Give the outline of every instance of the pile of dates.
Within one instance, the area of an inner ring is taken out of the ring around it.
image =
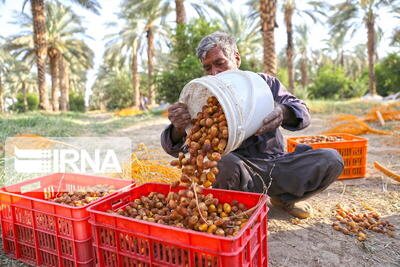
[[[354,209],[346,209],[342,208],[340,204],[337,204],[335,209],[336,215],[335,217],[337,221],[332,224],[332,227],[336,230],[341,232],[346,235],[352,235],[357,236],[358,241],[364,241],[368,238],[366,230],[369,230],[374,232],[386,234],[391,237],[394,237],[395,226],[391,224],[387,221],[380,218],[380,216],[375,212],[359,213]]]
[[[76,191],[58,193],[55,198],[49,200],[49,201],[57,203],[76,207],[80,207],[88,204],[102,197],[115,192],[115,186],[111,185],[101,184],[100,185],[90,186],[84,187],[83,189]]]
[[[321,143],[338,142],[345,141],[343,137],[341,136],[330,136],[322,135],[318,135],[316,136],[312,136],[306,137],[299,139],[297,139],[297,142],[303,144],[310,144]]]
[[[228,129],[226,117],[221,106],[216,97],[212,96],[207,99],[207,104],[202,107],[202,111],[197,114],[196,118],[192,119],[192,127],[186,139],[186,143],[188,147],[188,158],[183,152],[179,153],[178,159],[171,162],[171,165],[182,169],[182,175],[179,181],[174,184],[174,187],[182,184],[188,186],[193,183],[209,188],[216,180],[216,176],[219,171],[217,167],[218,163],[221,158],[228,141]]]
[[[182,189],[177,192],[170,192],[166,195],[156,192],[152,192],[145,196],[135,199],[126,206],[115,211],[109,209],[108,213],[116,214],[150,222],[203,232],[219,236],[234,237],[247,222],[252,213],[252,210],[247,210],[245,205],[234,200],[230,203],[222,203],[210,193],[206,195],[202,194],[202,188],[197,186],[196,188]]]

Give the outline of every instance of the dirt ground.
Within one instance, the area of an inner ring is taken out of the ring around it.
[[[400,174],[400,147],[398,138],[385,136],[371,135],[364,135],[368,140],[367,174],[365,178],[337,181],[326,190],[308,201],[315,211],[313,216],[296,224],[292,217],[279,209],[271,207],[268,216],[269,222],[268,233],[269,266],[316,266],[400,266],[400,183],[385,177],[372,166],[376,160]],[[335,220],[333,210],[338,202],[344,207],[353,208],[363,211],[362,202],[376,210],[383,218],[396,226],[395,238],[391,238],[383,234],[368,231],[368,240],[360,243],[354,236],[347,236],[334,230],[331,225]],[[144,143],[148,147],[153,149],[160,148],[159,140],[161,131],[169,124],[167,118],[156,118],[116,132],[115,135],[129,136],[135,144]],[[326,121],[329,121],[329,115],[318,115],[313,117],[311,126],[301,131],[293,132],[283,130],[284,137],[318,134],[327,128]]]
[[[359,179],[337,181],[326,190],[308,201],[312,205],[314,212],[313,216],[299,223],[290,216],[277,208],[271,207],[268,216],[268,250],[269,266],[342,266],[400,266],[400,184],[384,176],[373,167],[373,162],[376,160],[400,174],[400,141],[391,136],[364,135],[368,140],[368,154],[367,173],[365,178]],[[397,229],[393,238],[383,234],[368,231],[368,240],[360,243],[354,236],[347,236],[334,230],[331,225],[335,220],[333,210],[338,202],[345,208],[354,208],[362,210],[362,204],[364,203],[376,210],[386,220],[393,224]],[[115,132],[112,136],[127,136],[131,138],[134,144],[144,143],[148,148],[161,150],[160,143],[160,134],[169,122],[163,117],[158,117]],[[328,115],[318,115],[313,117],[311,126],[302,131],[295,132],[283,131],[285,137],[317,134],[327,128]],[[23,266],[10,261],[4,262],[1,256],[0,266]]]

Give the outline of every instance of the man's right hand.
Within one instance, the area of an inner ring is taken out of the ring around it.
[[[190,124],[191,120],[190,114],[188,111],[187,105],[183,103],[178,102],[171,105],[168,109],[168,118],[171,122],[174,127],[172,130],[172,136],[171,134],[172,139],[175,143],[179,141],[185,134],[185,128]]]

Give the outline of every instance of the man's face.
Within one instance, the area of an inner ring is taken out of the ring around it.
[[[206,74],[209,75],[215,75],[224,71],[238,68],[240,65],[240,57],[239,53],[235,54],[235,61],[237,62],[234,62],[225,56],[222,50],[218,47],[215,47],[208,51],[208,52],[205,57],[202,61],[203,68]]]

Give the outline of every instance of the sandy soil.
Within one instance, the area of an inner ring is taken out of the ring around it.
[[[364,135],[369,139],[368,152],[368,166],[366,178],[360,179],[335,181],[326,191],[308,200],[314,209],[314,215],[310,218],[298,222],[289,215],[277,208],[271,207],[268,215],[269,221],[268,234],[269,266],[387,266],[400,266],[400,230],[396,230],[394,239],[380,233],[368,232],[368,240],[364,242],[357,241],[355,237],[345,235],[332,229],[331,224],[335,219],[332,211],[337,203],[341,203],[344,207],[362,208],[361,203],[365,203],[377,211],[398,229],[400,228],[400,184],[384,176],[373,168],[372,163],[376,160],[400,174],[400,147],[399,140],[393,137],[370,135]],[[168,119],[161,117],[136,124],[130,127],[114,132],[113,136],[129,136],[135,145],[143,143],[150,149],[160,149],[160,133],[168,123]],[[326,122],[330,116],[314,116],[311,127],[299,132],[292,132],[284,131],[285,137],[318,134],[327,127]],[[10,261],[6,263],[0,262],[0,266],[21,266]]]

